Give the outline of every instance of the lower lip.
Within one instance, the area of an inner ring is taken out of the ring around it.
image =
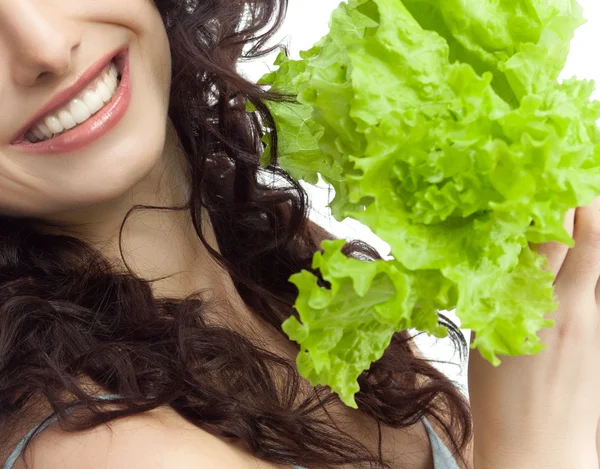
[[[131,85],[128,49],[117,56],[115,60],[117,67],[121,72],[121,80],[117,91],[110,101],[100,110],[86,121],[61,135],[42,142],[34,143],[23,141],[13,144],[12,147],[29,152],[50,154],[67,153],[81,150],[106,134],[122,119],[128,108],[131,98]]]

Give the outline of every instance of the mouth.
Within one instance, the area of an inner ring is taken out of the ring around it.
[[[87,143],[114,126],[123,115],[129,103],[130,95],[129,64],[128,56],[129,48],[125,47],[93,65],[74,85],[63,91],[19,132],[18,136],[13,139],[12,146],[36,151],[49,152],[69,151],[81,147],[80,143]]]
[[[66,133],[84,123],[110,103],[111,99],[115,96],[121,81],[122,74],[117,65],[115,58],[87,85],[83,91],[55,111],[48,113],[25,132],[24,141],[28,143],[36,143],[50,140]]]
[[[110,130],[123,116],[128,106],[131,94],[129,73],[128,48],[124,48],[92,66],[74,85],[63,91],[19,132],[19,136],[13,140],[12,145],[18,148],[45,153],[67,152],[81,148]]]

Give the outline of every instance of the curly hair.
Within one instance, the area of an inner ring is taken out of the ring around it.
[[[98,251],[72,235],[43,233],[40,220],[3,216],[0,225],[0,427],[5,445],[11,429],[29,419],[30,411],[41,397],[50,404],[65,431],[84,430],[120,417],[168,405],[191,423],[213,434],[242,442],[254,456],[277,463],[325,467],[354,464],[358,467],[390,467],[381,449],[377,455],[340,430],[328,417],[323,407],[338,398],[324,387],[310,388],[308,395],[301,393],[302,381],[293,362],[262,349],[238,331],[208,324],[206,317],[216,304],[204,291],[185,298],[156,298],[150,281],[117,269]],[[311,260],[322,239],[333,237],[309,221],[306,191],[277,165],[277,134],[273,132],[272,162],[266,169],[261,167],[263,125],[276,129],[266,101],[293,101],[293,97],[268,92],[236,72],[237,61],[261,57],[282,46],[264,47],[286,17],[287,0],[155,0],[168,34],[173,67],[169,114],[186,155],[191,190],[187,205],[170,210],[189,210],[198,236],[211,255],[229,272],[241,297],[254,313],[281,332],[281,322],[291,315],[297,291],[287,278],[301,269],[311,270]],[[359,377],[358,408],[381,425],[402,428],[415,424],[422,416],[437,419],[458,455],[471,438],[471,421],[467,400],[451,382],[424,359],[413,355],[410,333],[398,332],[384,355]],[[81,381],[82,376],[120,396],[118,408],[101,407]],[[364,242],[347,242],[344,253],[368,261],[380,256]],[[218,240],[220,253],[210,247],[202,232],[202,212],[208,213]],[[446,317],[439,315],[462,354],[467,349],[463,335]],[[66,412],[75,402],[89,410],[82,415]],[[276,187],[260,181],[272,174],[283,182]],[[134,210],[160,208],[136,205],[125,216],[120,229]],[[246,113],[248,100],[258,110]]]

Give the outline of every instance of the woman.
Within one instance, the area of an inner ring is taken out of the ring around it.
[[[398,333],[384,356],[360,377],[359,410],[348,409],[322,387],[313,388],[296,374],[294,361],[298,348],[281,333],[280,323],[292,313],[295,292],[288,275],[310,266],[311,257],[328,233],[306,220],[306,193],[282,171],[273,166],[259,171],[258,159],[262,150],[259,120],[274,125],[263,101],[276,98],[238,75],[235,66],[246,44],[254,45],[244,57],[262,56],[261,47],[283,21],[285,0],[101,0],[0,0],[0,214],[0,460],[7,469],[105,468],[279,468],[372,467],[424,469],[597,468],[595,435],[600,411],[600,338],[595,292],[600,270],[600,202],[571,214],[566,221],[578,243],[569,253],[561,244],[540,246],[554,272],[561,305],[554,314],[559,326],[542,332],[548,349],[536,357],[507,358],[498,370],[473,353],[470,360],[471,410],[458,390],[420,356],[408,333]],[[360,243],[348,243],[346,254],[373,260],[375,251]],[[247,99],[260,110],[256,114],[245,113]],[[461,334],[443,319],[460,347]]]

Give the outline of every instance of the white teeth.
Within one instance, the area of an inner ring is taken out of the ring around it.
[[[42,123],[38,124],[38,129],[41,130],[45,137],[49,138],[52,136],[52,132],[44,122],[40,122]]]
[[[101,72],[101,73],[86,89],[61,109],[47,116],[41,120],[26,133],[25,137],[29,142],[34,143],[43,140],[47,140],[86,121],[103,107],[105,103],[109,102],[115,94],[118,87],[118,71],[113,62]]]
[[[111,75],[106,75],[102,78],[105,84],[108,88],[111,94],[113,94],[115,90],[117,85],[116,78],[113,79]]]
[[[94,92],[90,91],[85,91],[83,95],[83,103],[86,105],[90,112],[92,114],[96,112],[101,109],[104,103],[100,96]]]
[[[71,100],[69,107],[69,111],[77,123],[81,123],[88,119],[91,115],[90,111],[84,103],[80,99],[74,98],[76,99]]]
[[[64,129],[70,129],[76,126],[77,124],[75,120],[70,113],[64,110],[62,110],[58,112],[58,118],[60,123]]]
[[[44,120],[44,122],[53,133],[57,133],[62,131],[63,130],[62,126],[56,116],[52,115],[48,115]]]
[[[104,83],[104,82],[99,80],[96,89],[96,93],[100,96],[104,103],[108,102],[109,101],[111,97],[111,93],[109,89]]]

